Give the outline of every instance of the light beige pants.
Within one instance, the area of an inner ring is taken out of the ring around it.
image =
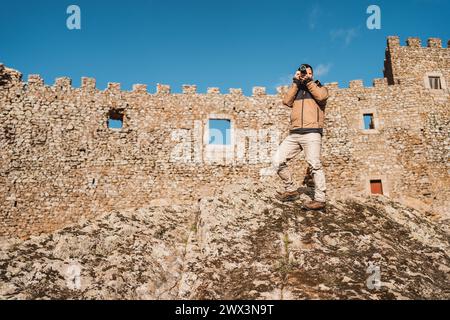
[[[313,178],[315,186],[315,201],[326,202],[326,185],[325,176],[320,158],[321,156],[321,142],[322,136],[318,133],[309,133],[305,134],[289,134],[281,144],[272,159],[272,165],[284,183],[286,191],[294,191],[298,189],[292,179],[292,175],[287,165],[287,162],[295,157],[303,150],[304,150],[306,160],[310,168]]]

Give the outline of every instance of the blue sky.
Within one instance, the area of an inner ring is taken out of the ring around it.
[[[242,88],[245,95],[250,95],[253,86],[266,86],[268,93],[275,93],[275,86],[289,83],[293,73],[301,63],[310,63],[316,70],[316,77],[324,83],[337,81],[345,88],[350,80],[361,79],[370,86],[373,78],[382,77],[384,53],[387,35],[400,35],[402,44],[410,36],[419,36],[424,44],[429,36],[442,38],[445,47],[450,35],[450,24],[448,20],[450,1],[442,0],[380,1],[307,1],[229,0],[225,1],[205,0],[175,0],[155,1],[141,0],[115,1],[73,0],[3,1],[0,23],[0,62],[23,72],[25,78],[31,73],[41,74],[47,84],[53,84],[55,78],[63,76],[72,77],[74,86],[79,86],[81,76],[96,77],[98,89],[104,89],[108,82],[121,82],[123,90],[130,90],[134,83],[148,83],[149,92],[154,92],[156,83],[171,84],[173,92],[181,92],[181,84],[197,84],[199,92],[206,92],[206,87],[220,87],[222,92],[228,92],[228,88]],[[370,30],[366,28],[367,6],[377,4],[381,9],[382,30]],[[67,6],[75,4],[81,8],[81,30],[68,30],[66,26]]]

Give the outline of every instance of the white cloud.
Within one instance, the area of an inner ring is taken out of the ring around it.
[[[332,40],[336,40],[341,39],[344,41],[345,45],[349,45],[356,36],[357,36],[358,32],[357,28],[352,28],[346,29],[340,28],[342,29],[335,29],[330,31],[330,35],[332,39]]]
[[[293,74],[290,74],[286,75],[279,77],[278,81],[275,83],[275,87],[284,86],[288,86],[292,84],[293,79],[294,75]]]
[[[329,63],[327,64],[319,64],[314,70],[314,76],[316,77],[320,77],[324,76],[328,74],[330,70],[332,65]]]

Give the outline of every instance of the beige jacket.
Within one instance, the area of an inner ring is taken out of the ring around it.
[[[322,86],[319,81],[311,81],[303,88],[300,90],[294,82],[283,98],[283,104],[292,108],[290,120],[291,124],[291,130],[306,128],[324,128],[324,119],[326,103],[329,96],[328,89]]]

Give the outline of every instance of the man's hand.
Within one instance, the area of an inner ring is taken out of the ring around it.
[[[300,71],[297,71],[293,79],[293,83],[295,83],[296,84],[299,89],[301,85],[303,80],[300,79],[302,79],[302,75]]]
[[[299,71],[297,71],[293,79],[293,81],[300,89],[300,86],[305,85],[309,82],[312,81],[312,77],[308,75],[301,75],[303,74]]]

